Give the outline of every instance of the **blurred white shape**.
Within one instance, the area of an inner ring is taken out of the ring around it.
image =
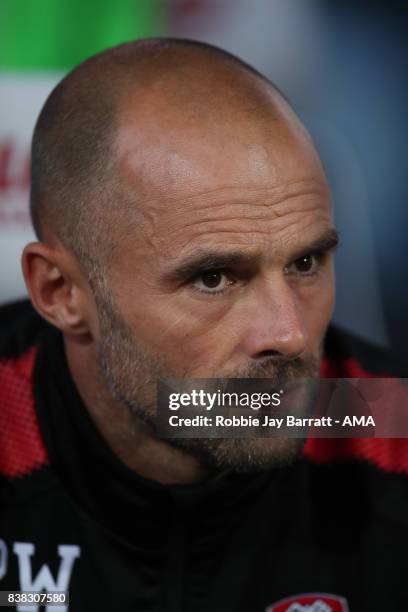
[[[35,122],[42,106],[50,91],[58,81],[61,75],[54,73],[39,74],[35,73],[5,73],[0,75],[0,303],[25,295],[25,288],[20,267],[21,248],[34,237],[28,213],[29,159],[30,143]]]

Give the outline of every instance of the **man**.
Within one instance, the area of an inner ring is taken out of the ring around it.
[[[89,59],[67,76],[50,95],[39,117],[33,136],[31,210],[38,241],[25,246],[22,265],[31,302],[5,307],[2,313],[2,443],[0,454],[2,485],[0,586],[4,590],[69,592],[70,602],[60,610],[232,611],[297,610],[383,610],[408,601],[408,587],[401,581],[395,560],[403,560],[408,542],[404,516],[396,508],[407,487],[406,475],[390,473],[406,469],[405,445],[388,440],[309,441],[298,460],[298,441],[280,438],[162,440],[157,436],[156,381],[167,378],[267,378],[291,380],[309,376],[358,377],[391,371],[382,354],[360,343],[330,328],[334,291],[331,254],[337,243],[325,174],[310,137],[280,92],[260,74],[236,58],[214,47],[188,41],[156,39],[125,44]],[[17,610],[38,610],[36,606],[17,602]]]

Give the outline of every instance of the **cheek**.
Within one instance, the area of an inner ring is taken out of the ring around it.
[[[145,293],[143,297],[121,296],[119,305],[122,313],[134,331],[137,342],[147,350],[152,356],[157,358],[169,365],[184,371],[202,361],[208,362],[209,356],[213,356],[217,346],[216,322],[209,317],[203,316],[203,307],[178,296],[173,296],[166,294],[150,294]]]

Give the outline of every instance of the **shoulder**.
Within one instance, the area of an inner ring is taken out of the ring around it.
[[[371,465],[378,474],[400,474],[404,479],[408,474],[408,439],[402,438],[314,438],[310,437],[307,441],[304,451],[305,458],[315,464],[344,466],[352,464],[357,468]],[[326,336],[324,346],[324,354],[321,373],[322,378],[398,378],[407,377],[407,367],[399,362],[385,349],[352,334],[336,326],[330,326]]]
[[[323,376],[330,377],[388,377],[408,377],[407,365],[401,363],[386,349],[349,332],[335,325],[330,325],[326,335],[324,345]]]
[[[40,318],[30,303],[26,300],[0,307],[0,429],[2,442],[0,446],[0,477],[13,480],[30,474],[48,463],[47,454],[40,431],[37,417],[33,383],[38,343],[42,332],[48,324]]]

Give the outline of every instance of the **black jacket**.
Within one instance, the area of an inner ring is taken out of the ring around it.
[[[408,545],[408,441],[397,439],[333,440],[309,438],[302,458],[294,465],[254,476],[225,473],[197,485],[165,486],[143,479],[124,466],[103,441],[82,403],[68,371],[60,334],[39,318],[27,301],[0,308],[0,590],[67,590],[71,599],[68,608],[48,608],[76,612],[110,611],[181,612],[230,612],[301,611],[327,612],[339,610],[379,612],[408,609],[408,581],[405,574]],[[378,350],[331,327],[327,335],[322,376],[354,377],[402,373]],[[41,610],[35,607],[16,609]]]

